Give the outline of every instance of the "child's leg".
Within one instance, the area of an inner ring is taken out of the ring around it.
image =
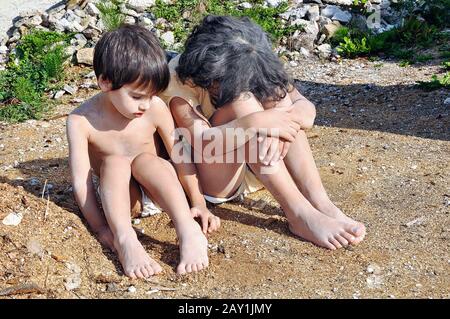
[[[355,235],[356,237],[352,244],[356,244],[363,240],[365,233],[365,226],[348,217],[338,208],[332,203],[327,194],[323,185],[310,148],[305,132],[301,130],[298,134],[296,140],[290,146],[289,151],[284,160],[286,166],[295,183],[301,192],[316,209],[329,216],[345,222],[351,223],[358,227],[358,231]]]
[[[354,224],[344,221],[332,218],[318,211],[300,192],[282,160],[279,163],[270,168],[259,162],[248,164],[256,175],[266,188],[280,204],[287,217],[289,224],[289,229],[295,234],[320,246],[332,249],[340,248],[353,241],[357,230]]]
[[[187,272],[198,271],[208,266],[207,245],[207,241],[198,224],[190,215],[190,209],[182,187],[174,169],[170,163],[154,155],[147,153],[142,153],[133,160],[131,168],[133,175],[147,193],[162,209],[168,213],[174,224],[180,243],[180,262],[177,268],[178,273],[183,274]]]
[[[104,158],[100,170],[100,195],[106,219],[114,238],[114,245],[126,275],[132,278],[139,278],[148,277],[161,271],[161,267],[152,259],[149,256],[139,241],[131,223],[130,210],[130,197],[129,188],[131,173],[131,166],[130,162],[127,158],[118,156],[111,156]]]

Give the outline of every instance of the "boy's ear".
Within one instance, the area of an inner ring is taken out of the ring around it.
[[[111,90],[112,88],[112,84],[110,80],[104,78],[102,74],[98,77],[98,84],[100,88],[103,92],[107,92]]]

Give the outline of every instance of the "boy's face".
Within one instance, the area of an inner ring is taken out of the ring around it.
[[[141,117],[144,113],[150,106],[151,99],[153,97],[150,90],[139,86],[135,83],[123,85],[120,89],[112,90],[110,82],[103,80],[99,80],[99,85],[103,92],[107,93],[109,98],[111,102],[118,112],[125,117],[129,119],[133,119]]]

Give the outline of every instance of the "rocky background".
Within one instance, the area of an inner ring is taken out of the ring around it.
[[[290,60],[296,60],[316,55],[322,58],[330,58],[332,54],[337,55],[336,51],[326,42],[341,25],[351,25],[363,30],[371,29],[376,32],[386,31],[398,25],[401,21],[402,13],[390,7],[393,1],[387,0],[368,0],[363,6],[368,13],[364,16],[352,0],[295,0],[290,2],[289,9],[281,15],[286,26],[303,25],[304,31],[297,30],[288,38],[282,38],[277,49],[278,53],[284,53]],[[106,28],[99,17],[100,13],[96,6],[97,0],[71,0],[62,1],[43,12],[29,11],[14,19],[14,25],[7,32],[8,36],[0,38],[0,67],[4,66],[8,59],[9,52],[14,52],[15,44],[25,32],[32,28],[37,29],[76,33],[71,45],[67,50],[67,54],[74,57],[74,62],[88,65],[92,63],[93,47]],[[183,43],[177,43],[169,22],[162,18],[157,19],[151,11],[155,4],[155,0],[131,0],[121,6],[121,12],[126,15],[125,22],[142,25],[150,29],[165,43],[168,48],[179,51]],[[265,0],[267,6],[276,6],[282,1],[278,0]],[[238,2],[237,6],[251,8],[252,4],[245,2]]]

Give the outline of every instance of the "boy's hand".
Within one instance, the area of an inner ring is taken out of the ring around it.
[[[212,233],[212,232],[217,230],[220,226],[220,218],[212,214],[206,206],[195,206],[191,208],[191,216],[194,218],[200,218],[201,226],[202,230],[205,235],[208,233]]]

